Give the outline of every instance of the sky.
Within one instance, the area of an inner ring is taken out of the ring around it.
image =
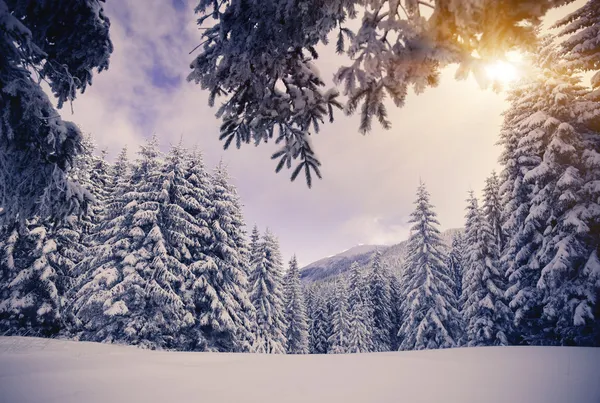
[[[289,182],[290,171],[274,172],[276,163],[269,158],[277,147],[273,144],[249,145],[224,151],[218,138],[220,122],[214,117],[216,110],[208,106],[207,93],[197,85],[186,81],[195,53],[189,54],[202,40],[193,11],[195,0],[114,0],[106,2],[105,11],[111,22],[111,37],[115,50],[111,57],[109,70],[94,76],[93,83],[73,104],[73,114],[67,107],[61,111],[63,118],[74,122],[94,137],[99,150],[106,149],[111,160],[124,146],[128,147],[130,159],[135,159],[138,146],[153,134],[158,135],[164,152],[181,140],[188,147],[197,146],[203,151],[206,165],[211,169],[221,160],[225,163],[241,198],[248,230],[255,224],[263,231],[267,226],[278,236],[285,262],[295,253],[301,266],[360,244],[394,244],[407,238],[409,229],[408,221],[419,180],[425,181],[443,229],[462,227],[468,190],[480,191],[492,170],[500,170],[497,160],[501,150],[496,144],[502,120],[501,113],[506,109],[505,94],[481,89],[472,77],[464,81],[453,80],[455,66],[444,71],[440,85],[417,96],[411,93],[403,109],[388,105],[392,129],[387,131],[376,125],[370,134],[363,136],[358,132],[359,118],[338,113],[334,123],[323,125],[321,132],[313,137],[314,148],[322,163],[323,179],[314,181],[312,189],[308,189],[301,176],[294,182]],[[321,47],[317,65],[328,85],[339,65],[347,62],[330,47]],[[550,20],[575,8],[580,1],[569,7],[551,12]]]

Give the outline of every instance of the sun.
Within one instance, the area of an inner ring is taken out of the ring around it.
[[[499,82],[505,85],[517,80],[520,77],[519,70],[515,65],[515,64],[508,61],[499,60],[494,63],[487,66],[485,68],[486,73],[489,79],[495,82]]]

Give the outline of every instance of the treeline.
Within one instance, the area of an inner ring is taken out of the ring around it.
[[[200,152],[173,146],[166,156],[161,154],[155,136],[139,149],[136,161],[130,165],[124,149],[113,166],[94,154],[91,139],[87,140],[84,153],[75,163],[70,175],[89,191],[80,198],[91,203],[84,216],[71,215],[59,222],[38,219],[22,220],[2,229],[0,244],[0,334],[74,338],[78,340],[131,344],[151,348],[200,351],[285,352],[288,347],[285,338],[284,299],[290,312],[295,311],[294,279],[286,280],[291,286],[284,287],[278,241],[268,230],[261,236],[255,228],[250,244],[247,239],[240,201],[223,165],[219,164],[210,174],[205,168]]]
[[[553,38],[547,36],[531,60],[533,71],[509,92],[510,107],[505,113],[500,138],[502,171],[489,177],[483,190],[482,204],[471,191],[467,200],[464,235],[457,236],[447,256],[440,242],[437,220],[424,185],[419,186],[408,246],[408,257],[400,270],[402,274],[396,304],[388,305],[389,297],[362,296],[367,312],[373,312],[373,304],[378,304],[385,320],[374,324],[370,318],[378,318],[377,314],[367,314],[359,338],[356,322],[362,307],[356,308],[358,289],[369,290],[374,286],[353,270],[350,279],[339,279],[335,287],[324,285],[308,292],[313,352],[364,351],[361,346],[368,345],[367,351],[376,351],[382,333],[392,335],[390,345],[403,350],[467,346],[516,345],[557,345],[600,346],[600,76],[596,74],[590,87],[584,86],[562,57]],[[387,320],[398,307],[397,322]],[[394,298],[393,280],[386,287]],[[376,256],[373,266],[381,264]]]

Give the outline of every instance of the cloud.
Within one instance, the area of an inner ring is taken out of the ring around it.
[[[385,245],[390,245],[398,243],[408,238],[410,226],[408,223],[408,217],[402,216],[398,216],[394,219],[384,216],[369,216],[364,215],[353,217],[342,226],[342,231],[353,234],[361,241],[357,242],[362,244]]]

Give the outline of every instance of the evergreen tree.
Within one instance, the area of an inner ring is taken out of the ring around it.
[[[128,152],[127,147],[124,147],[118,155],[114,165],[113,165],[111,173],[112,175],[109,191],[109,197],[114,197],[118,196],[118,191],[122,189],[130,180],[131,168],[128,158]]]
[[[398,333],[402,319],[402,294],[400,281],[397,275],[390,270],[388,270],[389,277],[390,281],[390,288],[392,311],[392,324],[391,347],[391,351],[397,351],[399,347]]]
[[[391,300],[391,291],[388,272],[381,262],[381,252],[377,250],[373,259],[372,266],[367,279],[370,297],[373,308],[373,321],[372,338],[374,351],[382,352],[383,351],[390,351],[392,342],[392,332],[394,331],[392,301]]]
[[[350,275],[348,289],[349,295],[348,299],[349,317],[348,353],[360,353],[372,351],[373,344],[372,339],[372,335],[373,329],[367,326],[371,323],[368,316],[367,306],[365,299],[365,293],[363,290],[366,286],[365,282],[357,262],[353,262],[350,268]]]
[[[332,329],[332,333],[329,337],[328,341],[329,347],[328,353],[337,354],[349,353],[349,338],[350,334],[348,304],[348,298],[346,286],[343,279],[337,278],[335,285],[335,294],[333,311],[331,321]]]
[[[454,291],[454,286],[451,273],[446,265],[447,257],[443,255],[441,239],[436,225],[439,225],[433,207],[429,202],[429,194],[422,182],[417,192],[416,208],[412,214],[410,222],[414,224],[408,242],[408,253],[405,271],[402,279],[403,295],[403,312],[404,320],[398,333],[401,339],[400,350],[414,350],[455,347],[461,339],[461,323]]]
[[[78,127],[71,122],[63,121],[53,102],[42,88],[42,82],[48,85],[51,93],[56,99],[58,108],[74,100],[78,92],[83,93],[91,83],[94,69],[100,72],[107,69],[112,46],[109,36],[109,21],[104,14],[103,1],[98,0],[80,1],[30,1],[0,0],[0,52],[2,56],[0,63],[0,142],[0,204],[3,208],[0,225],[11,225],[14,220],[26,221],[35,217],[56,219],[78,214],[90,201],[80,186],[70,180],[67,175],[81,149],[82,136]]]
[[[83,240],[89,245],[91,244],[90,236],[94,229],[102,220],[102,216],[106,208],[107,196],[110,181],[109,172],[110,166],[104,159],[93,154],[97,148],[90,134],[83,137],[81,153],[75,158],[73,167],[69,172],[69,178],[83,187],[90,195],[86,197],[91,201],[89,205],[77,215],[79,219],[78,225],[80,234]]]
[[[492,172],[491,176],[486,179],[486,184],[483,193],[483,211],[485,218],[489,224],[495,238],[495,242],[500,252],[504,249],[505,241],[505,235],[503,230],[502,213],[503,209],[501,204],[499,179],[495,172]]]
[[[171,149],[159,172],[157,179],[164,197],[163,203],[160,207],[160,216],[169,258],[175,266],[179,266],[181,272],[177,292],[181,299],[186,311],[186,321],[181,327],[177,343],[177,348],[190,349],[204,349],[206,340],[198,330],[198,326],[192,326],[196,305],[193,291],[198,274],[194,269],[209,260],[206,249],[211,237],[210,227],[208,223],[207,187],[206,183],[198,180],[199,172],[205,173],[201,160],[196,153],[191,155],[179,144]]]
[[[252,290],[251,299],[256,311],[257,335],[257,343],[260,352],[271,353],[285,353],[287,344],[286,335],[286,328],[283,295],[283,288],[282,265],[278,242],[274,235],[267,229],[260,244],[260,258],[257,262],[251,277]]]
[[[309,354],[309,348],[308,319],[307,317],[306,307],[300,281],[297,261],[294,255],[289,263],[289,269],[285,277],[284,302],[285,300],[285,317],[287,326],[286,330],[287,348],[286,350],[288,354]]]
[[[176,204],[178,182],[182,180],[182,170],[176,168],[181,162],[180,150],[174,149],[165,164],[160,161],[156,138],[154,137],[139,151],[140,157],[133,171],[129,184],[118,192],[119,207],[114,216],[100,232],[99,237],[103,242],[93,249],[93,258],[84,265],[74,297],[73,309],[82,332],[81,337],[86,340],[117,342],[124,342],[152,348],[178,348],[180,331],[194,323],[194,317],[187,308],[184,299],[187,269],[182,257],[187,255],[187,246],[193,242],[188,238],[199,231],[194,219]]]
[[[195,219],[200,230],[196,235],[194,244],[189,246],[192,261],[205,260],[210,248],[213,239],[211,229],[209,223],[211,219],[211,211],[213,207],[210,198],[211,187],[212,187],[210,176],[205,168],[201,153],[197,150],[193,150],[191,153],[183,152],[183,161],[178,169],[182,170],[181,174],[185,177],[183,183],[186,185],[180,187],[179,204],[183,209]],[[243,244],[239,246],[243,251]]]
[[[465,271],[463,319],[467,327],[466,332],[467,341],[469,346],[481,346],[508,345],[512,318],[511,313],[504,300],[505,284],[504,277],[499,270],[497,240],[496,236],[490,224],[484,217],[478,206],[477,200],[471,191],[468,201],[465,227],[467,255]]]
[[[560,44],[562,52],[567,62],[567,66],[571,69],[582,71],[593,71],[600,70],[600,0],[588,0],[584,5],[577,10],[557,21],[553,26],[562,28],[558,36],[567,37]],[[596,73],[592,79],[592,86],[596,88],[600,86],[600,73]]]
[[[593,344],[598,274],[594,264],[587,265],[597,245],[591,244],[591,218],[587,196],[584,191],[586,168],[582,154],[587,130],[587,116],[596,114],[597,103],[586,99],[587,90],[579,85],[579,79],[571,75],[561,64],[551,38],[546,38],[534,62],[538,69],[534,78],[525,83],[512,108],[514,118],[509,124],[521,135],[514,147],[506,151],[510,161],[524,161],[523,155],[529,155],[527,169],[522,168],[520,180],[528,187],[521,210],[526,210],[518,221],[513,219],[512,249],[510,243],[504,261],[509,263],[508,273],[510,285],[507,291],[511,307],[515,312],[515,321],[527,344]],[[528,106],[524,111],[520,110],[521,106]]]
[[[95,214],[101,209],[96,200],[96,192],[101,191],[92,180],[94,165],[94,145],[90,136],[86,136],[83,140],[81,153],[77,156],[69,173],[69,179],[81,185],[86,194],[85,198],[92,203],[85,209],[76,210],[61,220],[45,220],[37,218],[21,223],[17,222],[7,228],[4,234],[7,247],[4,250],[4,279],[0,283],[1,294],[4,296],[0,308],[3,323],[0,327],[13,334],[23,333],[47,336],[69,332],[71,320],[65,309],[69,290],[73,283],[74,269],[84,257],[86,246],[83,239],[97,221]]]
[[[330,335],[330,319],[324,294],[322,290],[313,291],[312,306],[311,310],[312,314],[310,318],[310,350],[312,354],[326,354],[329,348],[328,342]]]
[[[249,260],[250,261],[249,268],[249,277],[255,268],[262,258],[261,255],[261,250],[260,233],[258,228],[255,224],[250,237],[249,252],[250,255]]]
[[[79,228],[75,225],[78,221],[76,217],[70,216],[59,226],[52,227],[49,223],[36,220],[29,221],[26,226],[14,225],[5,229],[2,234],[3,238],[0,242],[0,252],[2,256],[0,263],[1,272],[0,283],[0,333],[11,335],[53,336],[61,332],[68,332],[69,325],[65,311],[67,292],[71,286],[74,267],[80,261],[85,250],[81,244]]]
[[[465,248],[463,237],[461,233],[457,233],[453,238],[452,245],[448,258],[449,263],[448,265],[454,284],[454,293],[459,305],[459,310],[462,310],[462,302],[463,287],[462,280],[466,265],[467,254]]]
[[[106,159],[106,152],[104,149],[99,156],[92,156],[92,163],[90,175],[90,191],[94,197],[95,201],[91,208],[92,209],[93,225],[95,226],[102,222],[106,209],[106,205],[109,200],[109,190],[111,186],[112,179],[110,175],[111,166]]]
[[[519,343],[523,342],[522,334],[532,333],[524,328],[525,321],[521,319],[527,316],[535,317],[539,310],[531,304],[525,304],[525,298],[532,300],[537,300],[536,279],[536,272],[525,268],[531,254],[525,249],[520,249],[531,240],[539,237],[533,227],[526,221],[530,208],[533,185],[524,180],[525,175],[539,159],[539,147],[534,137],[525,138],[525,132],[520,126],[520,121],[526,117],[530,109],[535,103],[535,99],[529,96],[533,88],[530,83],[521,83],[507,95],[512,106],[504,113],[504,121],[500,136],[500,144],[504,147],[499,160],[504,167],[502,172],[500,189],[503,208],[502,217],[503,229],[508,238],[502,253],[500,261],[501,267],[509,281],[506,293],[511,308],[515,313],[515,323],[518,328]],[[520,309],[517,304],[517,300],[511,301],[518,293]]]
[[[118,155],[114,164],[110,167],[109,174],[109,182],[107,183],[106,200],[101,222],[95,227],[90,235],[90,244],[99,245],[103,244],[106,240],[107,234],[103,233],[104,229],[112,225],[112,221],[116,216],[120,214],[124,206],[123,194],[131,187],[131,165],[128,159],[127,150],[125,146]]]
[[[254,309],[247,293],[248,287],[246,249],[243,218],[239,201],[235,187],[229,181],[229,177],[223,165],[219,164],[212,175],[211,184],[208,195],[211,205],[208,223],[211,231],[211,243],[206,254],[207,260],[199,260],[191,265],[190,269],[196,278],[193,286],[196,310],[201,331],[206,340],[208,349],[212,351],[225,351],[248,352],[254,349],[255,338],[252,332],[254,324]]]
[[[584,171],[581,195],[586,211],[586,221],[588,230],[584,237],[588,258],[582,270],[582,278],[587,278],[586,291],[591,297],[595,291],[596,297],[590,300],[595,301],[595,310],[587,309],[592,307],[586,304],[579,305],[578,320],[574,323],[578,325],[587,326],[586,330],[571,338],[579,345],[587,345],[600,346],[600,251],[593,245],[600,245],[600,185],[600,138],[599,131],[600,125],[596,125],[598,130],[587,132],[584,138],[585,145],[582,155],[582,163]],[[594,119],[600,119],[600,113]]]

